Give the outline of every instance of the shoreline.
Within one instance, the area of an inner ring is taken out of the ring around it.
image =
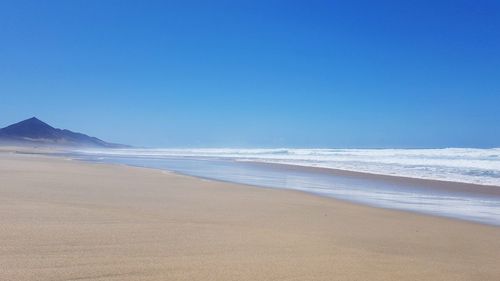
[[[357,178],[361,178],[369,180],[379,180],[391,183],[398,183],[414,185],[431,190],[438,190],[459,192],[471,195],[492,195],[500,198],[500,186],[479,184],[462,182],[430,179],[393,175],[388,175],[364,172],[346,170],[320,167],[315,167],[296,165],[276,163],[253,162],[249,161],[248,163],[264,166],[282,167],[289,170],[300,170],[326,174]]]
[[[436,214],[431,212],[417,211],[406,209],[401,209],[388,207],[384,207],[373,204],[363,203],[357,201],[322,195],[322,194],[309,191],[283,188],[271,187],[254,184],[240,183],[233,181],[201,176],[189,175],[191,174],[165,169],[148,167],[146,166],[134,165],[119,163],[105,163],[74,159],[70,159],[68,160],[92,164],[93,165],[106,165],[144,169],[148,170],[159,171],[199,180],[242,186],[246,187],[273,190],[279,190],[287,192],[297,193],[308,196],[312,196],[335,201],[341,202],[345,204],[352,204],[356,206],[379,209],[395,212],[401,212],[407,214],[412,214],[416,215],[461,222],[496,227],[500,228],[500,224],[489,223],[484,221],[470,220],[458,217],[441,215]],[[254,163],[260,166],[261,163]],[[275,165],[270,163],[263,163],[268,164]],[[276,165],[280,166],[282,165],[278,164]]]
[[[433,192],[446,192],[450,195],[464,195],[476,198],[482,198],[490,200],[492,196],[500,200],[500,186],[495,186],[467,183],[435,180],[392,175],[385,175],[353,171],[320,167],[315,167],[277,163],[269,163],[250,161],[244,161],[242,162],[231,159],[221,159],[229,162],[242,163],[255,166],[265,166],[287,171],[305,171],[317,174],[324,174],[350,178],[367,181],[376,181],[383,182],[390,185],[398,185],[397,189],[404,191],[419,190],[423,190]],[[290,188],[276,187],[250,183],[246,183],[207,176],[195,175],[186,172],[170,170],[168,168],[152,167],[144,165],[138,165],[123,163],[102,162],[90,160],[73,158],[74,153],[57,149],[53,150],[45,148],[44,150],[17,147],[13,153],[39,155],[59,157],[68,157],[73,160],[88,163],[97,163],[113,165],[121,165],[129,167],[136,167],[168,172],[189,177],[217,182],[248,186],[255,188],[274,189],[298,192],[306,194],[339,201],[357,205],[422,215],[474,223],[496,227],[500,227],[499,222],[476,218],[468,218],[452,214],[437,213],[431,210],[417,210],[409,208],[402,208],[386,206],[371,202],[365,202],[354,199],[338,197],[311,191]],[[189,159],[198,159],[195,157],[185,157]],[[172,157],[172,159],[177,159],[177,157]],[[183,156],[178,159],[184,159]]]
[[[371,180],[372,179],[395,183],[399,183],[416,185],[423,188],[459,192],[465,193],[471,195],[492,195],[500,197],[500,185],[493,185],[463,182],[448,180],[442,180],[423,178],[395,175],[391,175],[339,169],[324,167],[317,167],[284,163],[262,162],[254,161],[250,160],[246,161],[240,161],[230,158],[226,159],[222,157],[222,160],[233,161],[239,163],[245,163],[260,166],[269,166],[283,169],[314,172],[321,174],[328,174],[347,177],[360,178]],[[62,155],[62,156],[75,154],[74,151],[48,147],[41,150],[40,152],[39,148],[25,150],[22,148],[12,153],[43,155]],[[172,157],[164,158],[181,159],[199,159],[193,156]],[[105,155],[105,157],[133,157],[135,156],[109,155]],[[157,158],[153,156],[146,158],[157,159],[165,159],[161,157]],[[82,152],[76,152],[77,155]],[[213,158],[217,160],[219,158]]]
[[[377,180],[395,183],[399,183],[415,185],[421,187],[427,186],[427,189],[435,189],[447,191],[461,192],[472,195],[492,195],[500,197],[500,185],[495,185],[474,183],[449,180],[443,180],[405,176],[401,175],[391,175],[340,169],[325,167],[283,163],[262,162],[251,160],[241,161],[231,158],[221,158],[213,157],[213,160],[221,160],[239,163],[251,164],[257,166],[267,166],[290,170],[305,171],[314,172],[320,174],[328,174],[347,177],[357,178],[361,178],[369,180]],[[196,160],[204,157],[186,156],[175,156],[161,157],[149,156],[143,158],[150,159],[183,159]],[[103,157],[116,158],[135,158],[135,155],[108,155],[104,154]],[[75,152],[67,151],[66,153],[70,155]],[[76,152],[77,155],[82,152]],[[54,153],[56,156],[58,153]],[[142,157],[136,157],[139,159]],[[83,155],[88,155],[84,153]]]
[[[433,174],[405,174],[403,169],[401,173],[392,174],[391,169],[377,172],[367,170],[335,168],[328,165],[321,164],[321,160],[311,160],[308,158],[276,158],[272,158],[273,152],[266,153],[261,151],[266,149],[253,148],[243,149],[240,153],[238,149],[224,148],[211,148],[175,149],[162,148],[154,149],[138,148],[129,150],[77,150],[76,153],[80,153],[84,155],[99,155],[107,157],[125,157],[159,159],[203,159],[231,161],[245,163],[252,163],[266,165],[280,165],[294,167],[300,167],[312,169],[321,169],[330,170],[335,173],[344,175],[357,174],[361,176],[390,177],[413,180],[433,181],[444,184],[453,183],[468,185],[472,185],[483,189],[500,188],[500,181],[494,181],[499,168],[496,161],[489,163],[476,163],[477,161],[481,162],[492,159],[494,160],[497,152],[482,151],[481,153],[491,153],[494,155],[478,156],[468,156],[469,151],[465,151],[463,157],[474,163],[469,166],[459,165],[455,167],[452,163],[442,163],[412,164],[405,168],[411,168],[414,164],[418,169],[427,166],[431,168],[435,167],[440,168],[454,168],[459,170],[455,175],[473,175],[477,177],[469,178],[460,178],[455,177],[447,178],[445,173],[440,176],[439,169]],[[374,161],[373,163],[392,165],[396,166],[405,164],[400,162],[380,162]],[[443,158],[431,159],[443,161],[453,156],[450,161],[460,155],[453,154]],[[452,148],[460,150],[489,150],[481,148]],[[416,160],[421,161],[431,156],[424,154],[419,156]],[[371,152],[376,151],[376,149],[359,149]],[[268,150],[289,150],[288,148],[280,149],[279,148]],[[325,162],[330,160],[335,162],[335,158],[328,158]],[[293,162],[294,159],[298,161],[304,161],[310,163]],[[311,149],[311,151],[322,150],[330,150],[328,149]],[[443,150],[436,147],[436,149],[422,149],[425,150]],[[480,165],[493,165],[488,168]],[[289,149],[292,150],[308,150],[306,149]],[[264,155],[260,158],[257,156],[262,153]],[[361,168],[365,162],[361,161]],[[326,155],[318,154],[318,155],[323,157]],[[291,156],[296,155],[292,152]],[[465,168],[467,171],[460,170]],[[349,162],[352,160],[344,160]],[[358,149],[351,149],[355,151]],[[226,150],[230,152],[223,152]]]
[[[458,189],[455,183],[416,179],[412,180],[404,177],[382,176],[354,172],[336,171],[326,168],[305,167],[292,165],[238,161],[223,159],[201,159],[190,157],[153,158],[129,157],[109,157],[104,156],[104,160],[83,157],[83,160],[79,155],[65,154],[78,160],[102,163],[123,164],[135,167],[146,167],[161,170],[175,171],[180,174],[223,182],[249,185],[258,188],[270,188],[290,190],[296,190],[313,195],[340,200],[356,204],[392,210],[401,210],[409,212],[474,222],[496,226],[500,226],[498,209],[495,209],[495,204],[499,206],[500,198],[495,192],[499,189],[477,190],[477,186],[472,184],[461,184]],[[304,181],[304,189],[297,185],[285,186],[279,183],[287,180],[287,175],[299,177]],[[315,184],[323,184],[321,179],[317,180],[315,175],[332,177],[327,179],[331,183],[315,188]],[[226,172],[211,174],[206,172],[212,164]],[[425,198],[432,206],[424,207],[425,201],[419,201],[419,197]],[[242,177],[229,176],[233,172],[238,175],[238,169],[242,171]],[[258,180],[254,181],[244,178],[268,178],[273,180]],[[472,208],[470,212],[464,211],[460,204],[468,208]],[[233,170],[223,170],[227,167],[240,167]],[[363,196],[371,197],[376,199],[364,199]],[[176,162],[183,163],[189,161],[181,165],[176,166]],[[181,167],[193,167],[187,169]],[[328,186],[332,186],[330,192]],[[193,168],[200,170],[196,172]],[[339,188],[334,187],[338,184]]]

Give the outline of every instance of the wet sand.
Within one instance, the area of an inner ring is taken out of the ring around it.
[[[46,156],[10,153],[5,149],[0,152],[0,280],[484,280],[500,280],[500,227],[364,206],[292,191],[267,189],[200,179],[156,170],[113,165],[93,164]]]

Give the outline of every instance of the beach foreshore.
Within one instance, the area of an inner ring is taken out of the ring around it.
[[[157,170],[115,165],[85,163],[63,158],[24,153],[13,153],[13,148],[3,148],[0,152],[0,280],[455,280],[500,280],[500,227],[392,210],[369,207],[293,191],[268,189],[202,179]]]

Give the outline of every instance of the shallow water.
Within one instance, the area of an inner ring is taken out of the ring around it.
[[[72,154],[72,156],[79,159],[107,163],[117,163],[145,167],[163,169],[193,176],[238,183],[274,188],[297,190],[378,207],[403,210],[454,218],[500,226],[500,196],[460,192],[449,189],[434,189],[424,181],[420,183],[389,180],[348,175],[340,175],[324,172],[319,169],[291,169],[284,165],[276,165],[262,164],[206,157],[140,157],[87,154]]]

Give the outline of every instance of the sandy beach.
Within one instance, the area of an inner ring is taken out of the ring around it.
[[[67,159],[30,154],[13,153],[11,149],[2,149],[0,155],[0,280],[273,280],[500,280],[500,227],[404,212],[368,207],[293,191],[260,188],[200,179],[157,170],[80,162]]]

